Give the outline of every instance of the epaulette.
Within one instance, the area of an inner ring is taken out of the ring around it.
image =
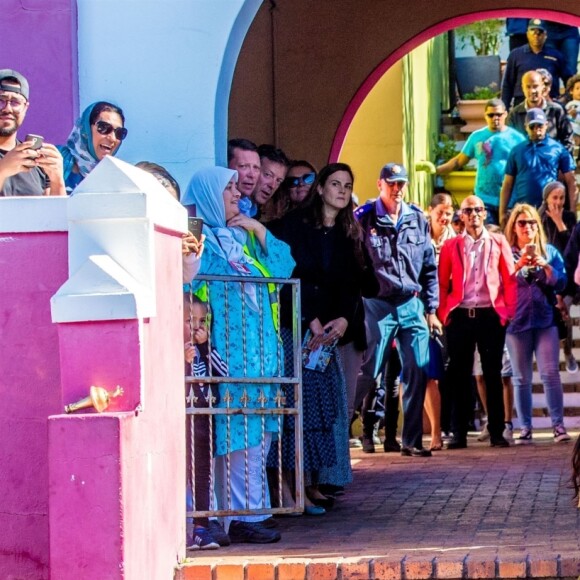
[[[420,213],[424,215],[424,211],[421,207],[416,204],[412,202],[407,202],[408,206],[415,211]]]
[[[367,201],[365,204],[360,206],[355,209],[354,214],[355,219],[360,220],[361,217],[370,211],[371,211],[374,205],[374,201]]]

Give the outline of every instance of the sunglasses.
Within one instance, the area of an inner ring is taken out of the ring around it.
[[[461,210],[464,215],[470,215],[475,212],[475,213],[479,215],[485,211],[485,207],[476,206],[478,207],[470,207],[464,208]]]
[[[522,219],[516,221],[517,225],[522,228],[526,227],[528,225],[532,227],[533,228],[537,226],[538,225],[536,220],[531,219],[529,220]]]
[[[26,101],[5,96],[0,96],[0,110],[4,110],[9,104],[13,112],[20,112],[25,105]]]
[[[293,177],[288,177],[285,181],[287,186],[291,188],[297,187],[302,184],[309,185],[313,184],[317,173],[311,172],[301,176]]]
[[[123,127],[114,128],[111,124],[105,121],[100,120],[95,123],[96,129],[99,134],[103,135],[107,135],[114,132],[115,137],[120,141],[124,140],[128,134],[128,130]]]
[[[486,116],[489,118],[493,118],[497,117],[498,118],[502,117],[505,113],[506,112],[501,112],[503,113],[486,113]]]

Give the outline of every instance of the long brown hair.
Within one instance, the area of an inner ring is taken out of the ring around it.
[[[547,243],[546,235],[542,226],[540,217],[536,208],[528,204],[516,204],[512,210],[505,228],[505,235],[511,247],[517,247],[517,235],[515,230],[516,222],[521,215],[526,213],[537,222],[537,229],[536,234],[532,242],[536,244],[537,252],[546,259],[547,253],[546,249]]]
[[[317,193],[318,187],[324,187],[328,179],[335,173],[341,171],[348,172],[354,185],[354,175],[350,166],[344,163],[332,163],[322,168],[311,187],[307,198],[308,202],[304,206],[307,213],[309,221],[318,228],[323,227],[323,207],[324,203],[321,195]],[[362,231],[360,226],[354,217],[354,204],[351,196],[349,204],[344,208],[339,211],[336,217],[336,224],[342,229],[346,236],[354,240],[360,240],[362,237]]]

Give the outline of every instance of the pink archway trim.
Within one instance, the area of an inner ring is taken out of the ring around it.
[[[349,128],[355,116],[366,97],[385,73],[401,58],[421,44],[434,37],[462,25],[485,19],[511,17],[520,17],[531,18],[536,17],[549,20],[557,20],[563,23],[575,26],[580,26],[580,17],[556,10],[540,9],[526,9],[503,9],[479,11],[451,18],[436,24],[423,31],[403,44],[378,65],[364,81],[350,102],[340,123],[335,134],[329,157],[329,163],[337,162]]]

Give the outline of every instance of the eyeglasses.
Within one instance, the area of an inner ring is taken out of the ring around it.
[[[475,212],[478,215],[485,211],[485,208],[480,206],[476,206],[478,207],[468,207],[464,208],[461,210],[464,215],[470,215]]]
[[[500,113],[486,113],[486,116],[489,118],[501,117],[506,113],[504,112]]]
[[[519,227],[523,228],[529,225],[530,227],[534,228],[538,225],[536,220],[532,219],[528,220],[522,219],[521,220],[517,220],[516,222]]]
[[[302,184],[307,185],[312,185],[316,177],[316,173],[312,172],[300,176],[294,177],[288,177],[285,181],[288,187],[293,188],[297,187]]]
[[[120,141],[124,140],[128,133],[127,129],[123,127],[114,128],[111,124],[105,121],[100,120],[95,123],[96,129],[99,134],[103,135],[107,135],[114,132],[115,137]]]
[[[26,101],[1,95],[0,98],[0,110],[4,109],[9,105],[14,112],[20,112],[25,105],[26,105]]]

